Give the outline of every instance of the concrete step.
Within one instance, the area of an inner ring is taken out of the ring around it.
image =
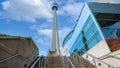
[[[45,57],[47,58],[43,61],[46,61],[46,67],[44,68],[72,68],[71,64],[67,61],[66,57],[62,56],[64,57],[55,56],[51,56],[49,57]],[[77,57],[71,56],[69,57],[72,63],[74,64],[75,68],[97,68],[93,65],[88,61],[81,57]],[[39,68],[43,68],[45,67],[41,67]]]

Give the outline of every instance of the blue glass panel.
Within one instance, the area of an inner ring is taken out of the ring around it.
[[[78,47],[77,49],[80,50],[84,45],[82,39],[80,42],[79,40]]]
[[[73,34],[73,32],[72,32],[67,36],[66,36],[63,42],[62,46],[64,47],[65,45],[68,41],[69,40],[70,40]]]
[[[99,32],[97,30],[94,35],[91,37],[87,43],[90,48],[91,48],[97,44],[98,42],[102,40],[102,38]]]
[[[89,28],[93,21],[91,16],[89,16],[83,28],[83,30],[86,34],[86,32]]]
[[[80,31],[78,38],[79,40],[82,39],[82,33]]]
[[[101,41],[102,38],[100,34],[97,30],[97,28],[91,16],[89,16],[86,22],[78,36],[72,47],[70,51],[72,54],[76,54],[75,51],[78,51],[78,55],[81,50],[85,50],[86,51],[90,49],[88,48],[91,48],[96,45],[99,41]],[[88,47],[87,48],[87,46],[88,46]]]
[[[88,39],[92,36],[94,32],[92,28],[90,27],[86,33],[85,34],[86,39]]]
[[[91,37],[87,43],[89,48],[92,48],[97,42],[97,41],[96,37],[92,36],[94,37]]]
[[[96,38],[98,42],[102,40],[102,38],[99,32],[97,31],[94,35]]]
[[[92,27],[94,32],[98,29],[97,28],[94,22],[93,22],[91,26]]]
[[[102,30],[106,38],[120,38],[120,22],[115,22],[117,23],[112,24],[114,25],[103,27]]]

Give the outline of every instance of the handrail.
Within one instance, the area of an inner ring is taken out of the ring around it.
[[[110,55],[107,57],[110,57],[120,60],[120,57],[112,56],[114,55]]]
[[[44,68],[46,68],[46,57],[44,57],[43,61],[44,59]]]
[[[68,57],[69,56],[65,56],[70,64],[72,65],[72,68],[76,68],[75,67],[74,65]]]
[[[41,57],[39,57],[31,66],[30,68],[34,68],[35,64],[39,61]]]
[[[113,68],[117,68],[115,67],[114,66],[107,63],[94,56],[86,52],[82,51],[83,52],[88,55],[92,57],[92,58],[97,60]]]
[[[101,59],[112,58],[120,60],[120,57],[115,56],[111,55],[108,55],[103,58]]]
[[[64,60],[61,50],[60,53],[60,57],[62,58],[63,68],[65,68]]]
[[[15,55],[8,57],[2,60],[0,60],[0,64],[1,63],[5,61],[15,57],[19,55],[20,54],[15,54]]]

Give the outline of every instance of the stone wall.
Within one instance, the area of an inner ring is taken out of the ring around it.
[[[35,59],[37,58],[38,54],[38,49],[35,44],[31,38],[22,37],[8,36],[0,36],[0,68],[28,68]]]

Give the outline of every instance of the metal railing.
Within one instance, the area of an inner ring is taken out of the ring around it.
[[[115,55],[109,55],[109,54],[100,58],[102,58],[102,60],[107,58],[111,58],[115,59],[120,60],[120,57],[118,57]],[[120,54],[119,53],[119,55],[120,55]]]
[[[116,57],[116,56],[111,55],[108,57],[110,57],[120,60],[120,57]]]
[[[40,68],[43,67],[41,68],[46,68],[46,56],[41,56],[39,60],[39,63],[38,67]]]
[[[38,57],[38,59],[32,64],[30,68],[34,68],[37,63],[42,59],[42,57]],[[38,67],[39,67],[39,66],[38,65]]]
[[[118,68],[114,66],[107,63],[96,57],[86,52],[82,51],[83,52],[93,58],[93,60],[96,67],[96,63],[95,60],[99,60],[98,61],[103,63],[104,64],[108,66],[108,68]]]
[[[15,55],[8,57],[2,60],[0,60],[0,64],[1,63],[8,60],[13,58],[17,56],[19,56],[19,54],[15,54]]]
[[[71,64],[72,68],[76,68],[75,67],[74,65],[68,57],[69,56],[65,56],[68,62]]]
[[[61,50],[60,53],[60,57],[62,58],[63,68],[65,68],[65,61],[63,60],[65,60],[63,55],[62,54]]]
[[[63,63],[63,68],[68,68],[71,64],[72,68],[75,68],[74,64],[71,62],[71,60],[69,59],[68,56],[63,56],[61,51],[60,51],[60,56],[62,60],[62,63]],[[66,66],[66,64],[68,65]],[[67,62],[69,62],[67,63]],[[68,64],[68,63],[70,63]],[[67,61],[67,62],[66,61]],[[69,64],[70,64],[70,65]]]
[[[44,64],[44,68],[46,68],[46,57],[43,58]]]

